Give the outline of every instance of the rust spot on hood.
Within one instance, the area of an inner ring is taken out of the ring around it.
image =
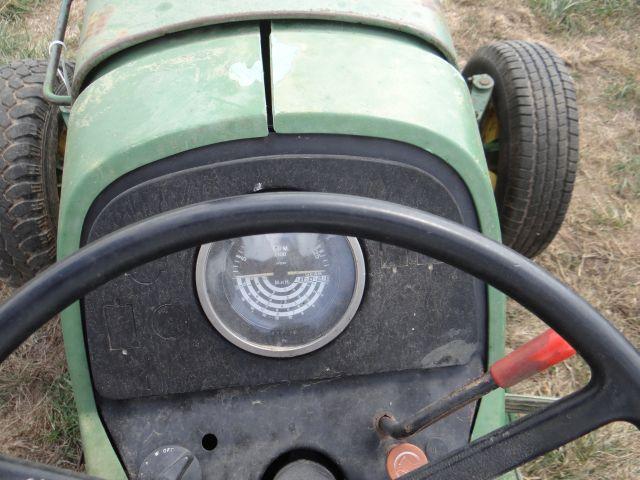
[[[86,40],[97,35],[103,31],[110,17],[116,8],[112,5],[109,6],[91,13],[87,21],[86,26],[83,32],[82,39]]]

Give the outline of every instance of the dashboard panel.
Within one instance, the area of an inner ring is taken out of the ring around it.
[[[374,413],[393,406],[394,413],[410,412],[482,373],[486,352],[486,288],[482,282],[434,259],[379,242],[359,239],[365,269],[363,296],[351,320],[335,338],[321,348],[290,358],[267,356],[238,347],[213,326],[197,296],[196,267],[199,249],[186,250],[149,263],[114,280],[84,298],[82,307],[91,371],[99,409],[128,469],[135,472],[144,456],[158,446],[176,443],[198,451],[202,465],[228,472],[219,478],[252,478],[278,456],[298,448],[321,451],[341,465],[347,456],[355,472],[367,465],[376,449],[384,449],[371,424]],[[466,187],[454,171],[441,160],[417,148],[396,142],[358,137],[272,135],[266,138],[209,146],[156,162],[126,175],[100,195],[86,218],[83,236],[85,244],[147,216],[205,200],[275,190],[327,191],[381,199],[421,209],[478,229],[475,211]],[[472,405],[415,437],[430,444],[426,451],[436,457],[468,441],[474,411]],[[247,466],[243,464],[241,447],[267,440],[271,443]],[[216,457],[203,450],[199,442],[208,430],[215,430],[219,440]],[[339,419],[345,414],[361,427],[359,433]],[[326,412],[342,412],[329,422]],[[278,404],[268,413],[260,406]],[[334,441],[341,433],[348,442]]]

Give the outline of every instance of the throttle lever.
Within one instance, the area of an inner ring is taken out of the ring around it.
[[[456,390],[448,396],[428,405],[403,422],[398,421],[390,414],[383,415],[378,421],[378,428],[381,433],[398,439],[411,436],[470,403],[489,393],[499,387],[505,388],[510,387],[544,370],[573,356],[577,351],[551,328],[540,335],[526,343],[492,365],[487,373]]]

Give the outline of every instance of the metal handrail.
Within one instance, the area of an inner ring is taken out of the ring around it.
[[[43,94],[45,99],[52,104],[63,106],[70,106],[73,100],[70,94],[64,95],[59,95],[54,92],[54,82],[64,45],[64,40],[72,3],[72,0],[62,0],[61,7],[55,29],[54,38],[50,45],[50,55],[43,87]]]

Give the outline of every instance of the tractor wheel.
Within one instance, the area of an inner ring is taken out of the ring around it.
[[[578,159],[578,116],[574,84],[563,61],[553,52],[540,44],[521,41],[504,41],[482,47],[472,57],[462,72],[466,79],[477,74],[489,74],[495,82],[492,98],[480,121],[480,129],[494,188],[504,243],[524,255],[533,257],[545,249],[555,236],[563,221],[572,195]]]
[[[59,183],[66,130],[58,108],[47,103],[43,96],[43,85],[47,62],[43,60],[19,60],[0,68],[0,278],[12,286],[20,286],[55,260],[57,219],[59,204]],[[60,92],[60,85],[55,87]]]

